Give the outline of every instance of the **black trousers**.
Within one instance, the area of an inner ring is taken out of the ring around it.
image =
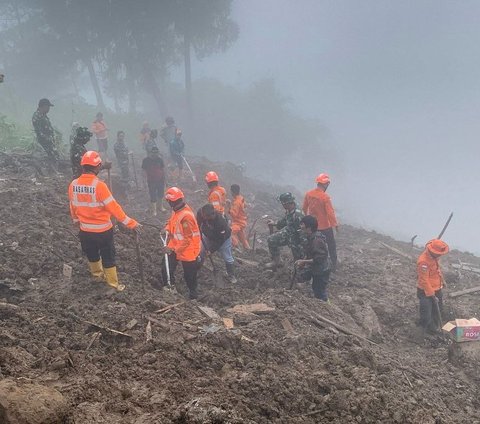
[[[330,270],[322,273],[318,273],[312,274],[311,270],[306,269],[301,273],[301,277],[304,281],[308,281],[312,278],[312,289],[315,297],[324,301],[328,301],[328,297],[327,288],[329,280],[330,274]]]
[[[199,267],[199,263],[197,260],[191,261],[178,261],[175,253],[168,254],[168,259],[170,275],[170,280],[172,285],[175,284],[175,273],[178,263],[181,262],[183,268],[184,274],[184,278],[187,286],[191,294],[196,294],[197,288],[197,275]],[[165,263],[165,258],[162,263],[162,279],[165,286],[167,283],[167,275]]]
[[[323,235],[325,236],[328,249],[330,258],[331,260],[333,270],[337,269],[336,268],[337,262],[337,253],[335,237],[333,228],[332,227],[324,230],[320,230]]]
[[[115,266],[115,251],[113,233],[113,228],[112,228],[104,232],[98,233],[92,232],[80,231],[80,239],[82,251],[87,257],[89,262],[96,262],[101,259],[104,268],[110,268]]]
[[[436,308],[434,304],[435,300],[431,297],[426,297],[424,290],[417,288],[417,296],[419,300],[420,308],[419,307],[420,315],[420,325],[427,330],[436,330],[441,323],[439,322],[439,318],[436,312]],[[443,300],[442,289],[435,291],[435,296],[438,300],[438,304],[441,314],[443,311]]]
[[[147,183],[151,202],[154,203],[158,201],[163,199],[164,194],[165,182],[163,181],[148,181]]]

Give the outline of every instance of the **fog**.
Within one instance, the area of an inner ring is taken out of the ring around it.
[[[192,55],[193,97],[195,124],[187,125],[187,138],[200,140],[191,151],[215,159],[246,161],[249,174],[277,182],[293,184],[301,190],[312,188],[315,175],[325,171],[331,175],[332,183],[329,189],[342,221],[381,231],[406,240],[416,234],[420,244],[437,235],[452,210],[455,215],[444,239],[455,247],[479,253],[480,230],[475,222],[480,208],[477,197],[480,90],[480,30],[478,24],[480,2],[431,0],[400,1],[284,0],[237,0],[232,2],[230,18],[238,25],[238,38],[231,34],[224,47],[214,46],[199,59]],[[67,105],[75,103],[75,119],[91,119],[94,109],[80,110],[80,104],[97,102],[83,59],[74,58],[72,68],[61,62],[51,71],[33,51],[14,51],[11,43],[3,42],[4,61],[0,56],[0,71],[7,73],[0,92],[0,112],[25,125],[34,109],[34,98],[51,97]],[[102,61],[120,60],[122,50],[120,42],[112,50],[111,43],[95,58],[107,109],[135,116],[135,123],[147,118],[159,125],[167,113],[173,113],[179,123],[188,121],[183,94],[184,75],[182,57],[173,51],[165,62],[151,64],[164,96],[160,99],[146,69],[141,68],[142,56],[134,57],[143,76],[132,84],[127,72],[114,82]],[[18,43],[28,38],[28,32],[37,30],[28,20],[29,14],[21,10],[22,22]],[[58,110],[52,111],[52,118],[66,132],[72,119]],[[139,30],[156,25],[155,15],[139,17]],[[0,28],[12,30],[15,14],[5,16]],[[48,72],[64,72],[65,81],[49,77]],[[25,71],[37,67],[40,82]],[[125,8],[122,15],[128,24],[131,9]],[[121,34],[122,24],[114,28]],[[284,107],[272,111],[277,103]],[[72,49],[77,41],[72,34]]]
[[[235,3],[234,16],[242,31],[239,41],[225,54],[195,66],[199,75],[214,75],[233,84],[244,85],[262,75],[275,77],[280,89],[293,98],[293,105],[302,115],[317,118],[329,129],[330,140],[341,148],[344,163],[342,174],[335,175],[330,190],[344,220],[386,232],[407,240],[418,233],[418,241],[424,242],[438,234],[450,212],[454,210],[454,217],[444,238],[454,246],[479,253],[480,230],[476,220],[480,210],[477,185],[480,130],[480,56],[479,1],[394,1],[246,0]],[[305,180],[303,189],[311,183]]]

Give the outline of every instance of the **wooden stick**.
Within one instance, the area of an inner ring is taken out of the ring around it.
[[[390,246],[387,244],[381,241],[379,241],[380,244],[389,250],[407,259],[412,260],[414,259],[409,255],[405,253],[394,247]]]
[[[158,313],[162,314],[167,312],[174,308],[183,304],[187,302],[185,301],[181,301],[181,302],[167,306],[158,310],[154,311],[154,313]]]
[[[147,342],[151,341],[153,337],[152,334],[152,330],[151,321],[149,320],[146,327],[146,342]]]
[[[449,293],[449,297],[455,298],[456,297],[457,297],[467,294],[478,292],[480,291],[480,286],[476,286],[478,287],[475,287],[458,291]]]
[[[93,344],[101,334],[100,332],[95,332],[91,338],[91,339],[87,347],[86,346],[86,351],[88,351],[91,347]]]
[[[445,232],[453,216],[453,212],[452,211],[448,218],[442,230],[438,236],[437,238],[440,239],[442,239],[441,238]]]
[[[351,335],[361,339],[368,342],[369,343],[374,345],[378,345],[378,344],[369,339],[357,334],[351,330],[336,323],[318,314],[316,314],[316,318],[330,325],[340,331],[348,335]]]

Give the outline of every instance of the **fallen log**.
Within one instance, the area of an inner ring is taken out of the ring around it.
[[[264,303],[257,303],[253,304],[240,304],[236,305],[232,308],[227,309],[227,312],[237,314],[267,314],[275,311],[275,308],[269,306]]]
[[[466,264],[461,263],[463,264],[452,264],[452,267],[459,270],[467,271],[472,272],[478,274],[480,274],[480,268],[475,267],[466,265]]]
[[[472,293],[479,292],[480,290],[480,286],[476,286],[478,287],[474,287],[450,293],[449,292],[449,297],[455,298],[463,295]]]
[[[403,252],[398,249],[387,244],[381,241],[378,243],[392,252],[397,254],[407,259],[412,260],[414,259],[409,255]]]
[[[316,318],[321,321],[332,326],[341,332],[345,334],[354,336],[369,343],[374,345],[378,345],[378,344],[371,340],[358,334],[351,330],[328,319],[318,314],[316,314]]]

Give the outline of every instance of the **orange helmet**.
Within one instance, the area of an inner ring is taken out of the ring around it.
[[[443,241],[439,239],[434,239],[429,241],[426,245],[426,249],[431,253],[437,255],[444,255],[448,253],[449,251],[449,246]]]
[[[329,184],[330,182],[330,177],[325,173],[321,173],[323,174],[319,174],[316,179],[316,182],[322,184]]]
[[[99,166],[102,162],[102,160],[98,152],[94,151],[87,151],[83,156],[81,160],[81,166],[87,165],[94,166],[94,167]]]
[[[208,183],[214,182],[218,182],[219,181],[219,177],[218,176],[214,171],[209,171],[205,176],[205,181]]]
[[[184,195],[182,191],[177,187],[172,187],[168,189],[165,194],[165,198],[168,202],[169,201],[173,202],[178,200],[184,198]]]

